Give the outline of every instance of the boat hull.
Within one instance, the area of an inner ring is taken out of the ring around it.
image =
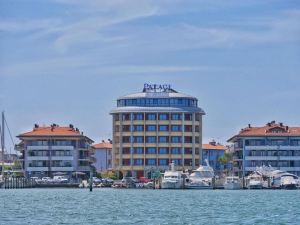
[[[236,190],[241,189],[241,185],[238,183],[225,183],[224,185],[224,189],[229,190]]]
[[[161,189],[182,189],[182,184],[179,182],[172,182],[164,181],[166,182],[162,182],[161,185]]]

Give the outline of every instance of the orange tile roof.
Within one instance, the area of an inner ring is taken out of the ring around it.
[[[225,150],[227,149],[226,146],[219,144],[214,144],[216,145],[210,144],[202,144],[202,149],[205,150]]]
[[[112,149],[112,144],[109,142],[101,142],[103,143],[99,143],[92,146],[93,148],[98,149]]]
[[[232,141],[236,138],[241,137],[248,137],[246,136],[253,137],[261,136],[263,137],[278,136],[276,137],[285,136],[300,136],[300,127],[291,127],[281,124],[283,123],[277,124],[274,122],[272,122],[265,125],[266,126],[256,127],[248,126],[248,127],[241,129],[241,131],[236,135],[229,139],[228,141]]]
[[[48,126],[44,127],[37,127],[33,128],[33,130],[16,136],[21,138],[24,137],[30,137],[49,136],[61,136],[65,137],[68,136],[72,137],[76,136],[80,137],[84,137],[83,134],[79,131],[77,131],[73,128],[68,127],[52,126]]]

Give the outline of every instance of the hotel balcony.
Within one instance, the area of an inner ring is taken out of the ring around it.
[[[27,166],[26,171],[30,172],[41,171],[48,171],[48,167],[28,167]]]
[[[245,160],[278,160],[278,157],[276,156],[245,156]]]
[[[278,145],[280,146],[274,145],[276,146],[263,145],[265,146],[245,146],[245,150],[300,150],[300,146],[288,146]]]
[[[27,150],[50,150],[50,146],[27,146]],[[74,146],[51,146],[51,150],[74,150]]]
[[[77,170],[78,171],[90,171],[90,166],[79,166]]]
[[[74,171],[74,168],[72,167],[51,167],[51,171],[54,172],[59,172],[57,171],[62,172],[67,172]]]

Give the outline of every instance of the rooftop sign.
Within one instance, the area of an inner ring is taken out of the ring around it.
[[[171,89],[171,85],[169,84],[149,84],[145,83],[144,86],[144,90],[142,91],[147,92],[169,92]]]

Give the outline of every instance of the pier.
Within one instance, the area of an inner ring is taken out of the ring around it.
[[[5,189],[19,189],[28,188],[32,188],[36,187],[36,181],[35,183],[34,179],[28,178],[22,178],[24,177],[19,178],[13,177],[9,177],[11,178],[4,178],[2,186]]]

